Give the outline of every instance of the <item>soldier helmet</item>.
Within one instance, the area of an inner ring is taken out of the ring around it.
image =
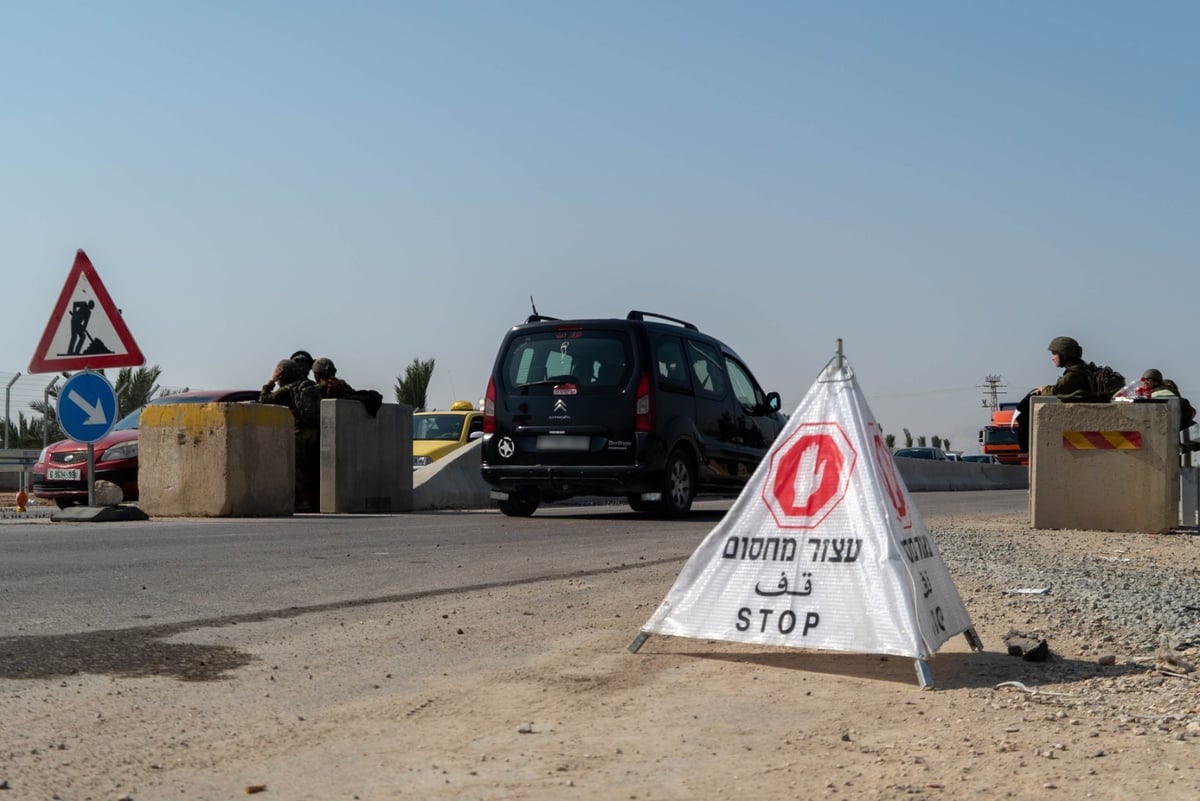
[[[307,373],[307,369],[292,359],[285,359],[278,362],[277,367],[279,374],[278,383],[285,384],[294,382],[304,378]]]
[[[312,365],[312,369],[313,375],[319,378],[333,378],[336,374],[336,368],[333,362],[329,358],[321,357],[315,360]]]
[[[1142,379],[1152,383],[1162,384],[1164,379],[1162,373],[1158,369],[1150,368],[1145,371],[1142,375]]]
[[[313,367],[313,358],[309,352],[305,350],[298,350],[290,356],[290,359],[296,362],[303,369],[306,374]]]
[[[1048,346],[1048,350],[1061,356],[1069,360],[1078,360],[1082,358],[1082,348],[1076,340],[1070,337],[1062,336],[1053,338]]]

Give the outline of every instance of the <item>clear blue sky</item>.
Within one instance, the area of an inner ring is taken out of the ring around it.
[[[0,127],[0,261],[4,290],[0,383],[25,370],[79,247],[87,252],[163,386],[260,386],[277,360],[302,347],[332,358],[350,384],[391,393],[397,377],[414,358],[436,358],[430,405],[481,397],[502,331],[527,316],[531,294],[540,312],[562,317],[621,316],[634,307],[686,318],[729,342],[791,410],[842,340],[867,398],[884,431],[949,436],[954,448],[976,452],[984,376],[1003,375],[1009,401],[1057,376],[1045,347],[1056,334],[1075,335],[1089,357],[1133,376],[1153,365],[1200,397],[1195,330],[1200,219],[1200,5],[1187,2],[841,3],[517,2],[85,2],[3,3],[0,56],[4,124]],[[39,398],[50,374],[18,380],[15,401]]]

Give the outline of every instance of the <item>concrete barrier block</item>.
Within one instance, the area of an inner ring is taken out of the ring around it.
[[[294,433],[292,413],[284,407],[246,403],[152,404],[143,411],[139,426],[139,506],[150,516],[189,516],[212,517],[291,515],[294,502]]]
[[[412,410],[411,406],[389,403],[382,404],[375,417],[370,417],[362,403],[354,400],[323,400],[321,404],[320,485],[320,512],[325,513],[390,513],[411,511],[413,502],[412,453]]]
[[[1030,519],[1034,528],[1079,529],[1157,533],[1178,525],[1180,501],[1179,455],[1176,411],[1167,403],[1129,403],[1083,404],[1041,403],[1032,406]]]
[[[1002,490],[1007,489],[1027,489],[1029,480],[1028,471],[1024,466],[926,460],[900,457],[894,460],[897,470],[909,492]]]
[[[490,508],[494,505],[489,496],[490,488],[483,480],[481,472],[481,457],[482,439],[476,439],[426,467],[421,468],[413,472],[413,510]]]

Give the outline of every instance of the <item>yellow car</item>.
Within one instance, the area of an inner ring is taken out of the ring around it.
[[[455,401],[448,411],[418,412],[413,414],[413,469],[427,466],[473,440],[482,436],[483,414],[468,401]]]

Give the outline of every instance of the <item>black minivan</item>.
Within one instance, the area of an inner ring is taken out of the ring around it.
[[[499,350],[485,394],[482,475],[501,511],[510,516],[530,516],[541,503],[583,495],[626,497],[631,508],[678,518],[687,514],[697,493],[737,495],[786,423],[778,393],[764,391],[734,350],[685,321],[648,312],[630,311],[625,319],[564,320],[534,315],[508,331]]]

